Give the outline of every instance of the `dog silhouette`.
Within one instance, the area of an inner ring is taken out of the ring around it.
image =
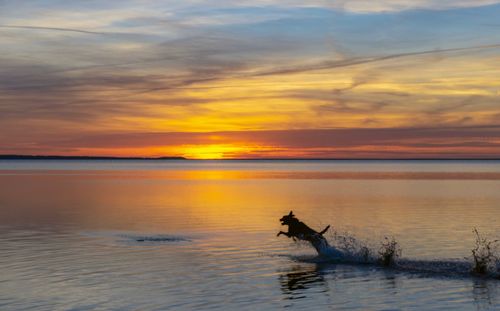
[[[280,220],[281,224],[288,226],[288,232],[280,231],[276,236],[284,235],[295,240],[302,240],[310,242],[315,248],[319,254],[323,254],[324,250],[330,247],[327,241],[322,235],[330,228],[330,225],[323,229],[322,231],[318,232],[308,226],[303,222],[296,218],[292,211],[287,215],[283,216]]]

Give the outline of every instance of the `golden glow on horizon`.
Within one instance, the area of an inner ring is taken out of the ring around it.
[[[185,157],[191,159],[219,159],[232,158],[237,157],[238,154],[243,154],[249,152],[253,148],[246,146],[242,146],[226,144],[213,144],[209,145],[199,145],[177,146],[170,149],[173,153],[181,154]]]

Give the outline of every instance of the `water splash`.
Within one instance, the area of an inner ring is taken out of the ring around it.
[[[482,236],[475,227],[472,231],[475,236],[475,247],[471,250],[472,254],[473,265],[472,272],[481,275],[489,274],[493,273],[500,274],[500,261],[499,248],[498,240],[492,240]]]
[[[357,238],[352,234],[348,232],[341,232],[334,230],[331,238],[332,242],[332,245],[343,253],[343,258],[354,262],[363,263],[374,263],[376,260],[373,249],[369,244]]]
[[[402,258],[402,249],[397,241],[394,237],[385,237],[377,246],[361,240],[347,232],[342,232],[334,231],[327,242],[322,247],[314,246],[318,252],[319,256],[311,260],[311,258],[297,257],[298,260],[312,262],[327,262],[353,264],[368,264],[383,267],[389,267],[397,271],[437,276],[456,277],[462,277],[479,276],[487,278],[495,278],[500,279],[500,266],[499,245],[498,240],[490,240],[480,235],[475,228],[473,231],[476,236],[476,244],[472,251],[472,257],[461,259],[429,260],[418,260]]]
[[[378,252],[379,256],[379,263],[385,266],[391,266],[395,264],[396,260],[402,256],[402,250],[395,238],[393,236],[390,240],[388,237],[385,237],[385,240],[382,242]]]

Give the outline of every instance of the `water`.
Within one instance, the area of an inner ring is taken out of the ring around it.
[[[500,162],[491,161],[135,161],[0,161],[0,310],[202,310],[216,309],[263,310],[283,308],[317,310],[492,310],[500,308],[500,281],[493,278],[471,277],[466,270],[474,243],[473,227],[489,238],[500,238],[498,219],[500,208]],[[376,251],[385,237],[395,237],[402,249],[402,256],[396,268],[384,268],[378,265],[334,261],[317,256],[313,247],[275,234],[283,228],[277,220],[290,211],[317,231],[329,224],[334,228],[326,234],[331,244],[339,246],[339,236],[353,238]]]

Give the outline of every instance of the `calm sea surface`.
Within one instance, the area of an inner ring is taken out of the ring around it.
[[[492,161],[136,161],[0,161],[0,310],[264,310],[285,308],[316,310],[500,310],[500,279],[472,277],[462,273],[474,246],[473,227],[491,239],[500,238],[500,162]],[[329,224],[333,227],[327,234],[331,243],[341,248],[339,237],[356,238],[359,243],[370,247],[376,253],[385,237],[395,237],[402,249],[401,261],[407,264],[398,268],[383,268],[374,264],[341,263],[316,256],[313,248],[276,234],[282,228],[278,219],[291,210],[310,226],[318,230]]]

